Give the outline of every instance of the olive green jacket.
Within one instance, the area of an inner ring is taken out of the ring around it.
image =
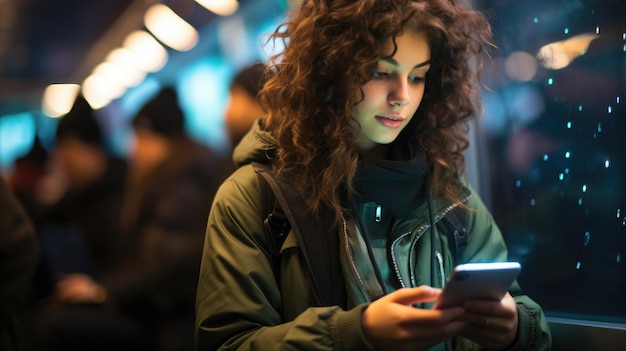
[[[374,350],[364,338],[361,328],[361,314],[371,301],[382,293],[382,289],[375,276],[372,263],[359,248],[363,243],[355,223],[348,217],[338,232],[342,241],[341,262],[349,298],[348,310],[335,306],[315,307],[315,301],[301,263],[301,252],[294,234],[290,232],[281,248],[280,283],[275,279],[272,255],[273,238],[265,232],[263,211],[264,205],[259,178],[249,162],[267,160],[269,145],[257,125],[235,151],[235,160],[244,165],[223,183],[216,196],[209,217],[197,295],[196,314],[196,350]],[[441,236],[444,277],[431,277],[431,251],[428,211],[421,207],[413,214],[397,220],[391,234],[394,271],[404,287],[413,287],[423,284],[441,286],[441,281],[449,275],[453,267],[452,255],[445,236]],[[467,215],[468,240],[458,259],[463,262],[506,261],[507,251],[501,234],[485,206],[468,188],[463,195],[474,210]],[[510,291],[517,303],[519,314],[519,328],[518,339],[511,350],[549,350],[551,341],[548,325],[540,306],[520,292],[518,285],[514,284]],[[454,206],[442,201],[436,201],[434,207],[437,221],[450,212]],[[479,346],[460,338],[456,344],[458,350],[479,350]],[[435,349],[443,349],[439,344]]]

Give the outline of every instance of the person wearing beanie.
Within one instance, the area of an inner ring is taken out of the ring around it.
[[[42,266],[38,275],[36,298],[41,306],[36,319],[39,331],[37,338],[42,350],[55,349],[70,350],[80,348],[81,340],[96,332],[101,321],[91,314],[108,312],[110,306],[102,304],[102,300],[88,308],[83,303],[97,297],[100,290],[86,283],[106,275],[119,264],[121,257],[120,245],[121,235],[120,224],[128,169],[127,160],[111,153],[107,147],[106,134],[90,105],[82,96],[78,96],[70,112],[60,118],[57,126],[55,142],[51,150],[47,173],[38,188],[44,208],[33,219],[42,243]],[[131,340],[125,330],[122,337],[111,328],[99,332],[107,332],[112,345],[123,346],[120,340]],[[79,328],[85,333],[74,333]]]
[[[82,96],[78,96],[72,108],[66,115],[61,117],[56,130],[56,142],[54,148],[54,153],[57,158],[59,169],[71,188],[80,188],[88,185],[100,177],[106,169],[106,154],[102,129],[94,114],[93,110],[88,103]]]
[[[71,138],[77,139],[84,143],[100,147],[103,143],[103,135],[101,127],[94,114],[94,111],[82,95],[79,95],[76,99],[74,104],[70,111],[59,120],[56,132],[56,138],[57,142],[62,142]]]
[[[42,221],[53,221],[68,220],[77,226],[87,239],[96,271],[105,270],[113,264],[114,254],[114,239],[117,235],[117,229],[121,214],[120,208],[123,198],[126,176],[128,168],[126,160],[108,151],[105,134],[92,108],[82,96],[78,96],[71,110],[61,118],[57,126],[55,143],[51,151],[49,169],[43,189],[48,190],[48,194],[42,191],[42,202],[49,204],[49,210],[42,214]]]
[[[173,87],[165,86],[139,110],[132,120],[135,140],[132,156],[132,186],[127,193],[126,212],[124,230],[134,243],[131,247],[130,257],[135,257],[126,265],[136,272],[134,282],[129,283],[127,272],[110,275],[103,282],[121,306],[135,310],[134,317],[147,324],[155,337],[153,350],[192,350],[194,341],[193,325],[195,297],[205,226],[213,196],[222,179],[216,177],[218,159],[212,150],[189,136],[185,128],[185,114],[176,91]]]
[[[175,89],[171,87],[164,87],[153,97],[145,103],[131,120],[134,134],[134,145],[130,153],[131,160],[133,164],[133,171],[135,176],[142,177],[157,165],[166,159],[174,145],[190,142],[185,130],[185,119],[183,111],[179,103],[178,95]]]
[[[98,303],[99,299],[116,302],[119,318],[137,322],[142,328],[146,337],[143,341],[145,346],[136,349],[179,351],[193,349],[194,337],[194,303],[206,222],[214,194],[222,179],[215,177],[217,159],[210,149],[189,137],[185,130],[185,116],[175,89],[171,87],[164,87],[144,104],[130,120],[134,134],[133,146],[129,151],[130,166],[126,190],[121,227],[124,239],[121,245],[124,249],[121,263],[98,280],[82,280],[83,289],[95,292],[90,298],[92,303]],[[102,331],[100,338],[107,339],[107,331]],[[72,292],[68,290],[68,297],[72,297]],[[100,339],[93,337],[92,342]]]
[[[262,117],[264,113],[258,100],[258,93],[262,88],[266,80],[267,69],[266,64],[260,62],[256,62],[245,67],[236,74],[231,83],[229,89],[229,102],[226,109],[225,116],[225,120],[231,145],[231,147],[235,147],[251,127],[258,118]]]
[[[176,90],[171,87],[166,87],[161,90],[141,108],[132,120],[132,125],[137,129],[145,129],[169,138],[173,138],[181,136],[185,133],[185,120],[183,112],[180,106],[178,96]]]

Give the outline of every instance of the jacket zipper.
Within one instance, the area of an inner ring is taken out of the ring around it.
[[[344,241],[345,242],[344,249],[348,258],[349,263],[352,270],[357,279],[362,291],[366,291],[365,284],[360,275],[356,266],[354,258],[350,249],[350,245],[349,240],[346,221],[342,212],[341,215],[343,229]]]
[[[443,288],[445,284],[445,276],[442,253],[436,250],[435,251],[435,257],[437,260],[438,265],[439,281],[439,288]]]
[[[344,248],[353,273],[357,279],[360,286],[363,291],[367,291],[365,284],[359,273],[349,246],[349,241],[346,221],[343,213],[341,214],[344,239],[345,244]],[[393,241],[394,245],[391,245],[391,253],[393,268],[400,283],[401,287],[408,287],[406,283],[402,278],[400,274],[394,248],[397,241],[412,233],[414,231],[407,231],[399,236]],[[418,234],[411,244],[411,251],[414,251],[414,247],[424,233],[430,226],[430,224],[425,223],[418,227],[416,231]],[[457,204],[452,204],[437,213],[434,220],[437,222],[453,209],[459,205]],[[441,280],[444,281],[444,275],[443,258],[440,252],[435,253],[438,261],[440,276]],[[411,282],[412,286],[416,286],[415,269],[411,265],[410,272]],[[469,195],[462,199],[464,203],[469,197]],[[380,214],[377,207],[376,215]]]
[[[394,245],[391,245],[391,252],[393,267],[397,277],[402,287],[409,287],[402,278],[399,269],[394,248],[397,241],[411,234],[414,231],[409,231],[404,233],[394,240]],[[434,252],[438,265],[438,270],[440,274],[440,278],[441,288],[445,283],[445,276],[442,253],[438,252]],[[425,232],[430,227],[430,223],[424,223],[416,229],[417,235],[411,244],[411,252],[414,252],[414,247]],[[439,211],[435,216],[435,223],[439,222],[444,216],[458,206],[458,204],[454,203]],[[415,267],[409,266],[410,272],[411,286],[417,286],[415,271]],[[469,195],[462,199],[462,203],[469,199]]]
[[[375,220],[377,223],[381,222],[382,218],[382,207],[381,205],[377,205],[375,213]]]
[[[413,231],[409,231],[404,233],[394,240],[391,246],[391,254],[393,267],[397,277],[400,283],[401,287],[407,287],[407,285],[404,281],[400,273],[399,274],[399,269],[395,252],[395,243],[400,240],[406,236],[410,235]],[[422,225],[416,230],[417,234],[416,238],[411,244],[411,252],[415,244],[421,238],[428,226]],[[414,274],[411,270],[411,280],[414,281]]]

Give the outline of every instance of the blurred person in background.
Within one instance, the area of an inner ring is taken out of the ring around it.
[[[229,147],[230,152],[221,160],[220,173],[219,177],[223,180],[232,174],[236,169],[236,165],[232,158],[232,150],[236,147],[253,125],[255,121],[263,116],[264,112],[258,99],[258,94],[267,80],[267,64],[260,62],[254,62],[244,67],[237,72],[231,81],[229,88],[229,99],[225,111],[224,117],[226,125],[226,131],[228,135]]]
[[[7,351],[24,351],[35,350],[32,340],[31,307],[29,299],[32,278],[39,261],[39,246],[31,220],[13,192],[2,177],[0,177],[0,234],[0,294],[0,350]]]
[[[29,152],[25,155],[16,159],[13,168],[7,176],[7,181],[8,185],[12,190],[20,203],[29,216],[37,216],[42,209],[42,205],[38,197],[37,191],[41,180],[45,174],[49,156],[48,150],[43,146],[39,137],[35,135],[33,143]]]
[[[235,147],[250,129],[254,122],[259,118],[263,116],[264,112],[258,100],[258,94],[266,80],[266,65],[261,62],[256,62],[245,67],[237,73],[233,79],[229,88],[229,102],[226,109],[225,115],[225,119],[231,147]]]
[[[75,226],[85,239],[94,275],[98,276],[113,268],[116,264],[120,234],[119,225],[124,194],[124,189],[128,170],[127,161],[109,151],[105,133],[92,108],[83,97],[78,96],[71,111],[60,119],[56,132],[56,141],[53,148],[49,171],[40,187],[39,201],[49,206],[34,219],[45,232],[52,225],[65,224]]]
[[[90,300],[95,303],[104,300],[114,303],[120,314],[140,323],[147,335],[147,350],[192,350],[194,339],[194,304],[205,225],[215,189],[221,179],[216,179],[215,175],[218,159],[210,149],[190,138],[185,131],[185,116],[179,104],[177,92],[172,87],[165,87],[141,108],[132,121],[134,133],[134,144],[129,158],[130,168],[122,221],[121,225],[124,236],[122,259],[116,269],[103,276],[99,282],[83,275],[58,293],[68,299]]]
[[[70,112],[61,118],[57,126],[55,143],[51,151],[47,172],[37,185],[36,195],[41,208],[33,218],[42,248],[42,260],[34,281],[34,300],[38,302],[37,314],[38,346],[43,350],[67,350],[98,349],[92,343],[95,336],[106,332],[106,343],[103,339],[98,346],[102,349],[127,345],[140,346],[141,329],[138,323],[120,318],[114,305],[108,302],[103,286],[89,283],[106,276],[120,265],[121,235],[120,224],[128,167],[126,160],[110,152],[107,145],[106,134],[90,105],[82,96],[78,96]]]
[[[212,199],[219,182],[215,175],[218,158],[209,148],[189,137],[185,130],[185,116],[180,106],[176,90],[171,87],[165,87],[139,111],[132,121],[135,134],[135,146],[131,158],[133,166],[133,187],[127,199],[125,229],[129,236],[128,269],[108,281],[115,294],[120,296],[120,301],[153,325],[153,331],[159,335],[158,350],[189,350],[193,344],[193,321],[195,290],[197,283],[204,229]]]

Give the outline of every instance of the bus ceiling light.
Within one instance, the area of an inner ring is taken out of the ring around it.
[[[193,48],[197,44],[199,35],[197,31],[188,23],[167,6],[162,4],[156,4],[149,8],[144,17],[144,23],[146,27],[158,40],[173,49],[180,51],[187,51]]]
[[[199,4],[206,8],[208,10],[220,16],[229,16],[236,12],[238,8],[239,4],[236,0],[194,0]]]
[[[50,84],[45,88],[42,101],[42,110],[47,116],[57,118],[65,115],[71,110],[80,89],[80,86],[76,84]]]
[[[112,63],[106,61],[96,66],[92,73],[92,76],[100,77],[102,78],[101,82],[106,85],[110,86],[111,98],[120,98],[129,86],[130,81],[125,78],[127,78],[124,74],[125,72],[116,65]]]
[[[122,76],[125,78],[127,87],[132,87],[142,82],[146,75],[146,72],[139,68],[141,66],[141,62],[134,52],[124,47],[120,47],[112,51],[107,57],[105,61],[112,64],[120,71]]]
[[[123,42],[123,46],[131,51],[135,54],[138,67],[146,72],[155,73],[164,67],[168,60],[168,54],[166,49],[150,34],[142,30],[137,30],[130,33]]]
[[[102,76],[93,74],[86,78],[82,85],[82,93],[85,99],[94,110],[100,109],[109,104],[117,93],[117,88],[112,86],[108,80]]]

